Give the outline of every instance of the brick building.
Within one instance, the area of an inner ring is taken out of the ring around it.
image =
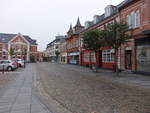
[[[66,40],[67,54],[67,59],[68,63],[73,64],[79,64],[80,58],[80,41],[79,34],[81,30],[83,30],[84,27],[81,25],[79,18],[78,19],[76,24],[73,29],[71,24],[69,31],[67,32],[68,38]]]
[[[125,4],[120,7],[119,8],[119,16],[121,21],[124,20],[126,20],[130,27],[131,28],[133,29],[133,40],[126,44],[121,47],[121,53],[120,51],[121,57],[121,68],[124,69],[129,69],[133,71],[148,72],[150,72],[150,33],[150,0],[128,0]]]
[[[123,70],[127,70],[143,72],[150,72],[150,22],[150,0],[125,0],[117,6],[109,5],[105,8],[105,13],[101,15],[95,15],[93,21],[89,21],[85,22],[85,28],[80,34],[80,39],[82,42],[82,34],[88,30],[97,29],[101,30],[106,29],[106,28],[108,24],[112,24],[114,21],[121,22],[123,21],[128,23],[129,27],[133,29],[133,38],[127,43],[123,45],[119,48],[120,51],[118,52],[119,56],[118,57],[119,61],[118,64],[119,68]],[[115,64],[114,59],[114,57],[115,51],[109,47],[102,47],[97,54],[97,59],[99,67],[112,69],[114,64]],[[81,65],[88,65],[91,63],[95,64],[96,62],[94,54],[91,50],[84,50],[84,48],[82,48],[82,43],[81,45],[82,50],[81,53],[81,62],[80,60]]]
[[[106,27],[110,24],[115,23],[113,22],[118,21],[117,6],[109,5],[105,8],[105,13],[101,15],[96,15],[93,17],[93,21],[89,21],[85,22],[85,29],[80,33],[80,37],[81,39],[79,40],[82,40],[82,34],[87,31],[90,30],[99,29],[97,30],[102,30],[106,29]],[[107,47],[104,47],[100,48],[98,52],[97,53],[97,65],[102,68],[105,68],[112,69],[114,64],[115,64],[114,59],[114,54],[115,54],[114,50],[109,47],[105,46]],[[87,65],[96,64],[96,59],[95,52],[90,50],[85,50],[82,46],[84,45],[81,45],[82,50],[81,51],[81,65]]]
[[[42,52],[38,51],[37,54],[37,61],[42,62],[43,62],[44,52]]]
[[[29,36],[23,35],[19,33],[17,34],[12,34],[0,33],[0,59],[6,59],[19,58],[24,59],[29,62],[32,61],[37,61],[37,45],[36,40],[31,39]],[[13,54],[11,56],[10,51],[13,50]]]

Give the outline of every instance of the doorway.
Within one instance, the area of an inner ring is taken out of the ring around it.
[[[132,57],[132,50],[126,50],[125,53],[125,68],[131,70],[132,66],[132,59],[131,61]]]

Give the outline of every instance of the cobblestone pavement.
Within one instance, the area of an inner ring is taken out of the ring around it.
[[[0,113],[51,113],[48,110],[39,100],[34,94],[33,85],[33,73],[32,66],[30,65],[28,65],[26,69],[24,71],[20,72],[16,72],[17,76],[15,80],[10,83],[5,89],[6,90],[0,90]],[[8,72],[14,74],[16,73],[14,72]]]
[[[150,89],[150,75],[148,76],[139,74],[135,74],[131,72],[123,72],[119,73],[119,77],[116,76],[116,73],[112,72],[112,70],[100,69],[97,71],[100,73],[94,73],[97,76],[101,78],[104,78],[108,80],[108,79],[112,81],[122,83],[127,85],[131,85],[132,87],[134,86],[139,88]],[[82,66],[72,65],[65,65],[66,68],[71,67],[69,68],[75,71],[79,71],[85,74],[86,73],[92,73],[94,72],[92,70],[88,70],[90,69]]]
[[[115,77],[113,73],[102,70],[100,70],[101,72],[97,74],[92,72],[87,68],[71,65],[67,65],[47,63],[38,63],[37,65],[33,64],[34,69],[35,67],[37,78],[37,82],[42,88],[40,89],[44,92],[45,90],[45,95],[47,95],[43,97],[48,97],[43,101],[47,103],[49,108],[54,108],[54,103],[56,109],[60,109],[61,108],[66,110],[66,112],[61,112],[61,110],[58,110],[57,113],[92,113],[94,112],[99,113],[150,113],[150,88],[149,86],[150,82],[150,78],[148,77],[137,75],[133,75],[134,77],[133,78],[131,74],[126,74],[125,78],[121,73],[120,77]]]

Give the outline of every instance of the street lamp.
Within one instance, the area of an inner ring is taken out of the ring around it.
[[[24,69],[26,67],[25,63],[26,59],[27,49],[25,49],[23,50],[24,60]]]

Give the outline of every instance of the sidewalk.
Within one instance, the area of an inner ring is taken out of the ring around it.
[[[33,87],[32,89],[33,83],[33,71],[31,66],[29,64],[24,71],[20,73],[18,77],[10,84],[9,85],[3,95],[0,95],[0,113],[50,113],[46,107],[40,102],[37,97],[33,95]]]
[[[113,72],[109,70],[109,71],[101,69],[99,69],[98,77],[99,76],[101,76],[105,78],[110,79],[115,82],[122,83],[124,84],[133,86],[141,88],[150,88],[150,76],[146,76],[144,75],[131,73],[125,72],[120,72],[118,77],[117,75],[116,77],[116,73]]]
[[[96,75],[97,77],[106,79],[116,82],[123,84],[134,86],[139,88],[143,88],[150,89],[150,76],[140,75],[142,74],[136,74],[125,72],[120,72],[118,77],[116,76],[116,72],[115,74],[112,70],[102,69],[98,69],[98,73],[93,72],[90,68],[85,67],[76,65],[72,65],[69,64],[65,65],[76,71],[81,71],[79,72],[87,74],[89,73],[93,75]],[[62,65],[64,65],[63,63]]]

